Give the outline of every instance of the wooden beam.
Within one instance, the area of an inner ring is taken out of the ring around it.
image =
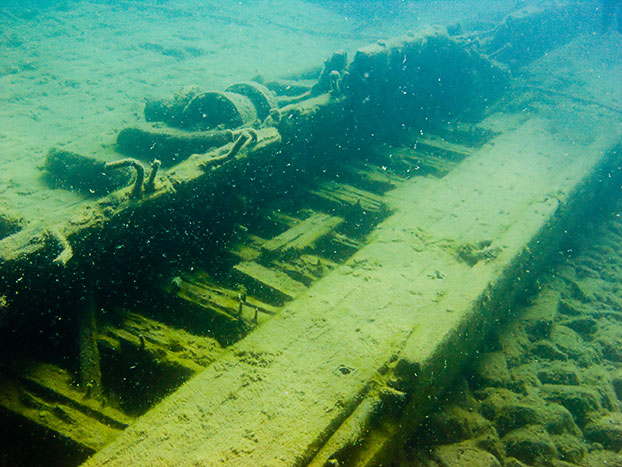
[[[305,285],[291,278],[285,273],[275,269],[271,269],[253,261],[247,261],[234,266],[234,270],[240,275],[242,281],[247,285],[249,290],[253,290],[255,295],[261,296],[265,298],[270,298],[278,304],[283,304],[285,301],[293,299],[303,293],[307,289]]]
[[[266,315],[275,315],[279,309],[246,294],[244,290],[229,289],[215,284],[199,273],[186,275],[174,279],[174,287],[171,291],[178,298],[190,304],[215,314],[227,320],[234,321],[243,320],[256,322],[258,313]]]
[[[107,326],[101,329],[98,338],[99,345],[119,352],[123,344],[141,350],[150,355],[162,365],[183,369],[189,375],[201,370],[215,359],[222,349],[218,341],[210,337],[191,334],[182,329],[174,328],[134,313],[129,313],[120,326]]]
[[[473,154],[474,150],[470,147],[448,141],[441,137],[433,135],[428,135],[424,137],[418,137],[415,142],[413,148],[419,152],[432,156],[435,156],[450,161],[459,162]]]
[[[96,452],[114,439],[133,419],[111,408],[99,407],[84,399],[84,394],[71,387],[71,377],[62,369],[49,365],[40,369],[36,369],[22,378],[0,377],[0,407],[41,427],[54,435],[70,440],[88,452]]]
[[[330,271],[337,267],[337,263],[330,260],[313,255],[307,254],[303,254],[288,261],[273,260],[271,263],[291,277],[307,286],[309,286],[316,280],[322,277]]]
[[[300,253],[305,250],[311,249],[319,239],[326,235],[336,228],[343,220],[342,218],[333,216],[319,212],[313,212],[311,216],[301,221],[283,233],[269,240],[261,246],[263,253],[271,257],[282,257],[287,255],[292,252]]]
[[[364,211],[376,213],[385,213],[386,207],[380,195],[368,192],[347,184],[341,184],[331,180],[323,184],[320,187],[309,190],[309,194],[328,204],[338,211],[349,208],[355,207],[359,207]]]

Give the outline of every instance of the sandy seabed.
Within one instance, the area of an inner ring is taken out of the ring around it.
[[[335,50],[353,51],[360,46],[431,24],[450,24],[474,17],[474,10],[479,10],[478,20],[497,20],[514,7],[514,2],[500,1],[472,3],[452,1],[415,2],[387,1],[338,2],[334,1],[262,0],[221,3],[210,1],[68,1],[0,7],[0,131],[0,210],[12,212],[27,221],[40,220],[51,214],[57,219],[82,200],[81,196],[62,190],[52,190],[42,179],[41,166],[50,147],[60,147],[94,157],[111,158],[110,150],[120,129],[143,120],[144,98],[151,96],[168,96],[185,86],[197,85],[205,89],[222,89],[235,82],[260,76],[271,77],[284,76],[319,64]]]

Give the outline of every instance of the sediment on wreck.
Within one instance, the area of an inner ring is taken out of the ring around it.
[[[132,166],[151,163],[153,178],[130,177],[123,187],[99,199],[86,199],[73,217],[45,230],[23,229],[0,241],[1,271],[6,280],[0,292],[9,309],[1,318],[11,320],[10,310],[38,310],[44,299],[50,316],[66,316],[63,302],[83,303],[85,278],[97,277],[91,289],[103,307],[73,306],[71,323],[79,328],[78,376],[86,389],[103,385],[103,394],[124,383],[109,376],[126,361],[97,370],[98,357],[112,361],[125,351],[155,373],[167,364],[171,394],[150,411],[150,404],[164,397],[164,388],[154,398],[145,397],[130,414],[141,417],[89,462],[154,464],[178,462],[260,464],[373,463],[383,458],[406,429],[413,428],[476,350],[485,334],[536,278],[546,256],[538,254],[555,244],[586,209],[614,159],[610,152],[615,127],[589,112],[584,116],[612,132],[595,144],[563,148],[570,156],[561,163],[558,151],[549,151],[556,137],[549,130],[536,133],[542,157],[534,150],[514,158],[533,129],[527,120],[504,132],[476,125],[513,83],[505,67],[436,28],[377,43],[357,52],[349,64],[341,53],[325,61],[322,86],[301,87],[300,96],[273,96],[258,84],[235,85],[219,95],[197,89],[147,107],[145,120],[159,120],[121,131],[109,162],[133,160]],[[175,354],[196,339],[186,331],[196,332],[210,352],[199,364]],[[201,120],[205,105],[228,105],[226,121]],[[134,311],[146,302],[155,310],[147,319]],[[256,97],[267,105],[246,112]],[[490,200],[504,204],[503,216]],[[554,195],[544,188],[551,185],[560,186]],[[212,261],[213,271],[198,270]],[[495,183],[501,173],[507,185]],[[70,285],[59,292],[57,282]]]

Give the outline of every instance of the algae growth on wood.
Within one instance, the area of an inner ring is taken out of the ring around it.
[[[108,144],[47,148],[40,175],[50,192],[73,200],[58,216],[33,219],[3,207],[0,219],[0,330],[5,337],[0,406],[5,421],[23,427],[6,437],[7,458],[19,464],[21,445],[46,439],[39,454],[67,465],[217,465],[374,465],[395,461],[395,447],[412,456],[402,439],[413,434],[500,323],[539,284],[540,274],[601,199],[614,196],[619,182],[616,159],[621,130],[616,106],[579,87],[551,92],[562,71],[541,72],[557,59],[570,69],[578,63],[572,44],[587,16],[575,5],[560,3],[542,8],[528,7],[492,22],[432,27],[373,42],[353,53],[335,52],[310,70],[279,77],[244,79],[215,91],[208,81],[197,87],[166,88],[161,96],[147,99],[139,116],[111,124]],[[488,446],[463,439],[433,450],[429,462],[452,464],[461,452],[469,459],[506,463],[516,456],[526,463],[560,458],[578,463],[591,458],[570,439],[548,438],[547,426],[505,426],[494,413],[489,417],[500,431]],[[587,416],[587,412],[571,413],[588,441],[616,450],[614,415]],[[562,406],[576,381],[576,373],[546,367],[540,372],[542,399]],[[511,371],[495,349],[475,376],[503,385]],[[528,349],[533,355],[560,360],[566,351],[543,340]],[[519,446],[536,435],[547,441],[542,459],[528,456]],[[595,327],[582,318],[565,327],[580,329]],[[607,360],[615,361],[615,346],[603,342]],[[473,414],[474,423],[493,426]],[[149,45],[146,51],[173,51]],[[459,419],[459,408],[446,417]]]

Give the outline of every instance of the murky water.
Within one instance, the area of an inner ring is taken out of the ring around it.
[[[622,463],[620,290],[618,154],[622,131],[620,2],[477,1],[353,1],[251,0],[227,3],[207,1],[50,1],[4,2],[0,7],[0,456],[0,465],[127,465],[130,458],[139,465],[503,465],[617,465]],[[430,360],[417,360],[421,348]]]

